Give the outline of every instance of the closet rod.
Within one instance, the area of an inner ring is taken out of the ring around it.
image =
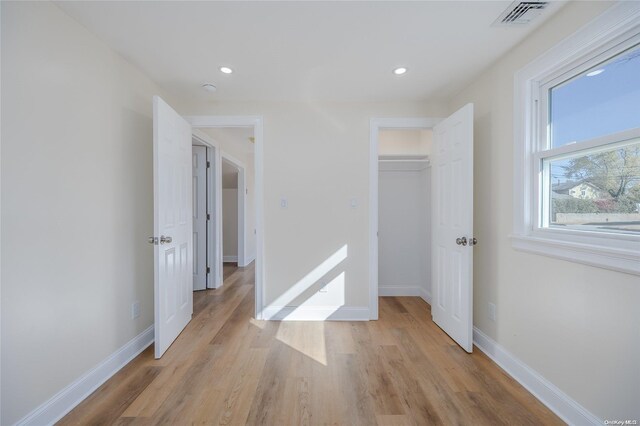
[[[429,163],[429,159],[379,159],[378,161],[380,162],[393,163]]]

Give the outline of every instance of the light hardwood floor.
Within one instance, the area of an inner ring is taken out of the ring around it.
[[[380,299],[379,321],[366,322],[270,322],[253,320],[253,267],[225,270],[225,285],[220,289],[194,293],[194,318],[161,360],[154,360],[151,346],[61,420],[59,424],[106,425],[196,424],[227,425],[407,425],[453,424],[460,425],[522,425],[563,424],[559,419],[478,350],[468,355],[431,321],[429,305],[417,297],[386,297]]]

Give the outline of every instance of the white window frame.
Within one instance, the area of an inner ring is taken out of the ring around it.
[[[547,220],[544,216],[549,209],[543,209],[540,202],[548,199],[548,186],[543,181],[542,159],[584,150],[618,140],[640,137],[640,129],[634,129],[590,140],[586,142],[549,149],[546,126],[547,121],[540,118],[548,116],[547,99],[548,89],[577,75],[603,61],[603,57],[612,57],[640,42],[640,2],[619,2],[608,9],[597,18],[515,74],[514,100],[514,228],[511,236],[512,244],[515,249],[624,272],[640,275],[640,236],[634,235],[552,228],[542,226]]]

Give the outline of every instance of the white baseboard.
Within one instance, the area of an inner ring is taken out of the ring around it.
[[[225,256],[227,255],[223,256],[223,262],[236,262],[238,261],[238,257],[236,256]]]
[[[431,293],[421,286],[392,286],[380,285],[378,289],[378,293],[380,297],[389,296],[419,296],[428,303],[431,304]]]
[[[420,296],[421,289],[419,286],[403,285],[379,285],[378,290],[378,295],[382,297],[387,296]]]
[[[276,306],[268,306],[263,309],[262,314],[264,320],[310,321],[322,321],[326,320],[335,321],[368,321],[370,318],[368,308],[360,307],[324,307],[304,306],[300,307],[284,306],[280,307]]]
[[[474,326],[473,336],[474,344],[505,371],[564,421],[571,425],[602,425],[603,421],[592,414],[578,403],[534,370],[510,353],[504,348],[480,330]]]
[[[245,267],[249,265],[253,262],[254,262],[256,258],[255,254],[250,256],[245,259],[245,265],[242,266]]]
[[[21,426],[25,425],[41,426],[54,424],[75,407],[140,353],[154,342],[154,326],[152,325],[92,369],[64,388],[15,424]]]
[[[426,302],[430,305],[431,305],[432,295],[431,297],[431,292],[423,288],[421,288],[420,291],[420,297]]]

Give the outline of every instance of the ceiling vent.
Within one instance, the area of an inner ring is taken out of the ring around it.
[[[499,26],[524,25],[529,23],[541,14],[544,9],[548,6],[549,2],[545,1],[515,1],[502,13],[494,23],[494,25]]]

